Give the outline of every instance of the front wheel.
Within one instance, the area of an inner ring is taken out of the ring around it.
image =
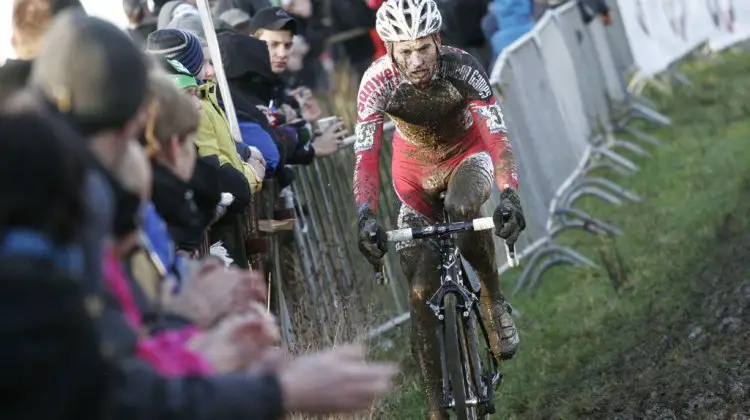
[[[461,321],[455,295],[448,293],[444,299],[444,330],[445,356],[451,392],[454,402],[454,411],[455,415],[458,420],[470,420],[477,419],[476,407],[467,405],[466,378],[464,359],[462,356],[462,345],[464,337],[460,332],[464,330],[458,326]]]

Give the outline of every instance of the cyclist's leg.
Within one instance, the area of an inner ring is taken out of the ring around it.
[[[476,272],[481,282],[481,303],[488,329],[498,332],[490,335],[490,343],[494,352],[506,360],[514,356],[519,344],[518,334],[510,312],[510,308],[502,293],[496,268],[494,244],[491,231],[458,233],[457,244],[462,254]],[[481,205],[489,198],[493,179],[492,162],[486,151],[473,154],[462,160],[453,173],[449,183],[445,204],[447,212],[453,220],[469,220],[480,216]]]
[[[434,294],[439,286],[439,258],[436,242],[432,240],[414,240],[405,242],[397,243],[395,247],[410,288],[411,342],[413,355],[419,367],[430,420],[448,419],[447,412],[443,409],[442,386],[442,371],[440,361],[440,353],[436,335],[437,319],[426,304],[426,300]],[[401,203],[397,219],[397,228],[423,227],[433,223],[440,210],[431,194],[425,191],[425,180],[429,178],[433,168],[410,158],[411,148],[402,142],[397,134],[394,139],[394,150],[392,166],[393,184]],[[426,184],[444,188],[447,183],[447,175],[442,179],[432,179]]]
[[[435,241],[419,240],[400,244],[396,247],[404,274],[409,282],[410,290],[411,338],[412,353],[418,365],[427,402],[430,420],[448,419],[447,411],[443,409],[443,394],[442,373],[438,343],[436,336],[437,318],[425,302],[436,292],[439,285],[439,259]],[[407,204],[402,204],[398,216],[398,228],[419,227],[427,226],[430,222]]]

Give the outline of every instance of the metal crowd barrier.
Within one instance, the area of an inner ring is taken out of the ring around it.
[[[354,329],[357,324],[386,322],[392,315],[407,311],[408,289],[394,251],[386,255],[385,271],[391,281],[388,289],[372,283],[373,269],[360,253],[357,243],[357,211],[353,196],[354,155],[352,149],[354,138],[349,136],[344,142],[344,146],[334,155],[314,161],[310,166],[293,167],[296,181],[286,190],[281,192],[281,200],[287,208],[293,209],[295,218],[293,231],[285,248],[294,250],[282,256],[284,246],[273,243],[276,277],[282,279],[288,309],[294,316],[305,318],[303,323],[317,329],[325,334],[332,335],[331,325],[347,324]],[[384,128],[385,141],[380,165],[381,189],[378,217],[385,228],[392,229],[395,225],[398,201],[393,189],[390,169],[391,149],[389,138],[393,131],[393,124],[387,123]],[[298,323],[297,328],[306,328]]]
[[[658,145],[660,141],[626,124],[635,117],[661,124],[670,124],[670,119],[647,107],[627,92],[625,80],[632,67],[632,57],[623,28],[607,28],[597,19],[585,25],[575,3],[571,2],[546,13],[531,32],[506,49],[498,60],[492,79],[501,99],[511,139],[520,169],[521,193],[529,227],[521,247],[527,255],[524,269],[515,286],[514,292],[537,286],[544,272],[556,264],[595,265],[592,261],[571,248],[558,245],[554,237],[571,228],[583,229],[596,234],[615,235],[623,233],[616,227],[606,223],[576,208],[575,203],[581,196],[592,195],[614,205],[641,199],[605,177],[599,169],[607,169],[625,175],[639,169],[635,164],[618,153],[618,148],[647,157],[648,151],[638,143]],[[618,136],[625,131],[639,142],[626,141]],[[617,4],[613,2],[613,15],[617,16]]]

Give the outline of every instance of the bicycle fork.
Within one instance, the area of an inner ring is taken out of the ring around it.
[[[489,345],[489,332],[483,320],[477,295],[468,290],[463,283],[464,274],[459,264],[460,258],[456,247],[447,247],[441,258],[441,286],[432,298],[426,302],[438,319],[436,331],[440,353],[440,358],[443,386],[444,407],[450,409],[455,407],[455,403],[446,358],[444,299],[447,294],[455,294],[457,303],[456,308],[463,341],[460,345],[465,372],[463,379],[470,385],[470,390],[466,397],[466,405],[477,407],[487,414],[494,414],[493,393],[501,384],[503,375],[499,370],[498,362]],[[482,336],[487,344],[488,359],[490,365],[484,374],[479,352],[477,328],[471,316],[472,312],[478,322]]]

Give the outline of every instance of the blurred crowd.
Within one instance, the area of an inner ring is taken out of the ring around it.
[[[367,362],[362,346],[348,345],[305,355],[291,355],[281,348],[278,323],[269,310],[264,275],[249,269],[247,243],[240,226],[249,203],[266,182],[289,185],[288,164],[303,164],[336,151],[344,133],[336,118],[323,127],[309,89],[285,85],[282,76],[293,62],[294,37],[304,26],[279,7],[255,9],[250,20],[237,9],[228,9],[225,18],[241,28],[218,24],[216,31],[242,141],[233,134],[222,95],[215,83],[216,72],[194,3],[168,2],[154,15],[127,0],[124,5],[135,23],[157,15],[167,23],[151,31],[126,33],[110,23],[87,15],[78,0],[13,0],[12,41],[17,57],[0,68],[0,272],[0,341],[3,345],[0,419],[203,419],[232,418],[277,419],[291,412],[319,414],[364,410],[388,390],[396,368],[391,364]]]

